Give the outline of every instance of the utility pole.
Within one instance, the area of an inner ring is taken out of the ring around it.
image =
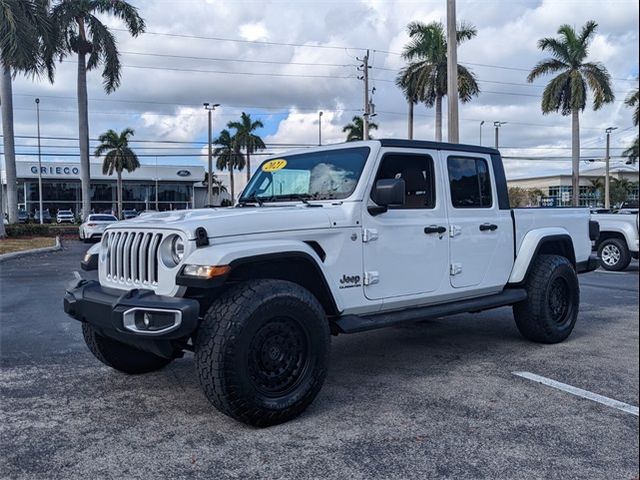
[[[610,208],[610,138],[611,132],[618,127],[609,127],[605,129],[606,135],[606,144],[605,167],[605,208],[608,209]]]
[[[43,204],[42,181],[41,151],[40,135],[40,131],[39,98],[36,98],[35,101],[36,105],[37,117],[37,133],[38,155],[38,177],[39,199],[39,218],[40,224],[43,224]]]
[[[495,134],[495,144],[494,142],[495,149],[499,149],[499,129],[504,125],[508,123],[509,122],[495,121],[494,120]]]
[[[323,111],[319,111],[318,115],[319,121],[318,140],[318,145],[321,146],[322,144],[322,121]]]
[[[207,175],[208,185],[208,206],[211,206],[213,203],[213,186],[212,182],[213,172],[212,149],[212,113],[220,104],[214,104],[212,105],[207,102],[203,103],[203,104],[208,113],[208,171]]]
[[[479,125],[479,145],[482,146],[482,126],[483,126],[485,122],[486,121],[482,120]]]
[[[158,187],[158,183],[159,179],[158,174],[158,158],[156,154],[155,159],[155,210],[159,212],[159,205],[158,200],[159,196]]]
[[[369,121],[370,107],[369,98],[368,77],[369,63],[368,65],[369,57],[369,50],[367,50],[365,56],[361,61],[363,62],[361,66],[363,74],[359,79],[362,79],[364,83],[364,103],[363,126],[363,140],[369,140]]]
[[[448,141],[451,143],[459,143],[458,94],[457,57],[457,39],[456,16],[456,5],[455,0],[447,0],[447,86],[448,108]]]

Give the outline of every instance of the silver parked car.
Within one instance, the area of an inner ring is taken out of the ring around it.
[[[79,230],[79,239],[85,242],[88,242],[92,240],[101,238],[105,228],[109,225],[118,221],[116,217],[112,215],[102,214],[90,214],[87,218],[85,222],[80,225]]]

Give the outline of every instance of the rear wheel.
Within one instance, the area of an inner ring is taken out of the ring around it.
[[[569,336],[573,329],[576,321],[579,308],[579,284],[575,270],[567,258],[556,255],[539,255],[535,260],[525,284],[528,295],[527,299],[514,305],[513,310],[517,327],[523,336],[530,340],[543,343],[554,343],[561,342]]]
[[[166,366],[171,360],[132,347],[100,335],[88,323],[83,323],[82,326],[83,337],[89,349],[97,359],[106,365],[125,373],[132,374],[138,374],[147,373],[158,370]]]
[[[631,261],[631,256],[628,248],[626,244],[622,239],[614,238],[609,238],[601,242],[598,249],[598,254],[601,266],[606,270],[613,271],[618,271],[626,269]]]
[[[221,412],[247,424],[263,427],[284,422],[297,416],[312,402],[323,384],[327,371],[330,340],[328,321],[318,300],[308,291],[296,284],[279,280],[257,280],[239,285],[227,292],[210,307],[199,329],[195,344],[195,361],[200,384],[209,401]]]

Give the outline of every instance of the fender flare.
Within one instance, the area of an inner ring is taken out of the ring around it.
[[[566,229],[559,227],[550,227],[548,228],[534,229],[526,234],[521,243],[508,282],[510,284],[520,284],[525,280],[534,260],[541,248],[545,243],[556,242],[569,242],[574,257],[568,259],[575,264],[575,253],[572,239],[569,233]]]
[[[231,266],[230,275],[234,269],[252,262],[279,261],[289,258],[303,258],[311,263],[322,280],[323,285],[330,296],[336,311],[341,312],[343,308],[339,294],[327,280],[328,276],[323,265],[323,261],[314,248],[303,241],[287,240],[258,240],[254,241],[220,244],[212,244],[205,247],[201,247],[194,251],[184,260],[183,264],[204,265]]]

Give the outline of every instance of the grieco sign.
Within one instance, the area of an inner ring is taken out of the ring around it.
[[[42,166],[40,169],[41,174],[46,175],[79,175],[79,167],[59,166]],[[38,174],[38,167],[34,165],[29,170],[34,174]]]

